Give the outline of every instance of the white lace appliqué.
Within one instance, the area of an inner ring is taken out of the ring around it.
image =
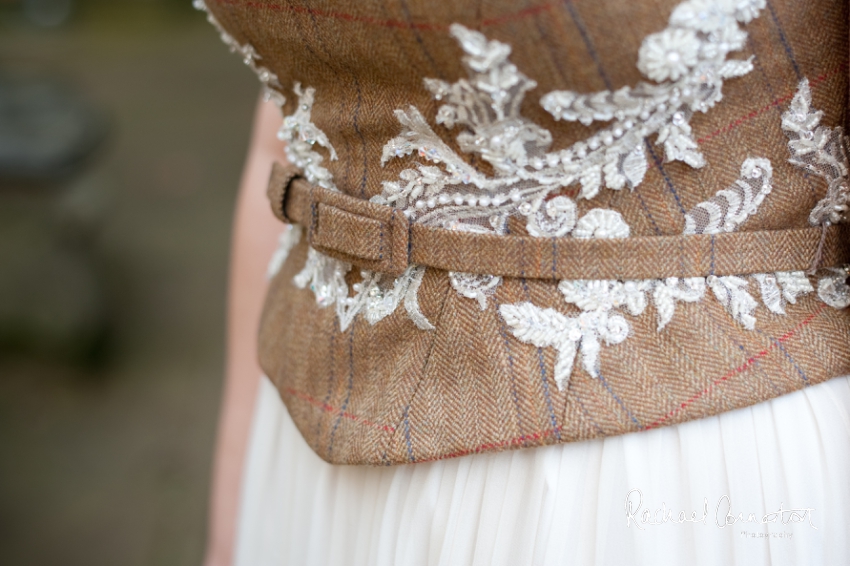
[[[827,181],[827,192],[825,197],[815,206],[810,215],[809,222],[813,225],[846,221],[850,192],[847,180],[848,171],[847,142],[841,127],[830,128],[819,125],[824,112],[811,110],[811,92],[808,80],[804,78],[788,110],[782,117],[782,127],[789,139],[789,146],[792,156],[790,162]]]
[[[520,116],[520,106],[527,92],[537,85],[509,62],[510,47],[456,24],[449,29],[462,48],[469,77],[453,83],[427,78],[424,84],[436,99],[444,102],[435,121],[449,128],[463,127],[456,139],[461,152],[477,155],[492,166],[493,175],[486,175],[467,163],[434,132],[418,109],[412,106],[395,112],[403,131],[384,146],[382,163],[416,153],[424,161],[400,173],[398,180],[383,182],[383,192],[372,201],[401,208],[412,221],[451,229],[506,234],[508,216],[525,216],[528,234],[539,237],[627,237],[630,229],[617,211],[595,208],[579,219],[575,202],[568,197],[550,195],[576,183],[581,186],[578,198],[592,199],[603,186],[616,190],[637,187],[649,167],[644,148],[648,137],[656,134],[668,160],[679,160],[697,168],[706,164],[692,136],[689,121],[694,112],[705,112],[721,99],[723,79],[741,76],[753,69],[749,60],[727,60],[728,53],[742,49],[746,36],[738,22],[749,22],[764,5],[764,0],[745,0],[734,6],[712,4],[695,0],[681,4],[674,12],[667,30],[648,37],[640,50],[638,67],[650,78],[660,82],[587,95],[563,91],[548,93],[540,102],[556,119],[575,120],[587,125],[595,121],[614,121],[609,127],[564,150],[551,152],[552,133]],[[450,273],[451,285],[463,296],[476,299],[485,309],[487,297],[501,282],[501,277]]]
[[[750,276],[713,276],[678,279],[627,281],[560,281],[559,288],[566,301],[580,308],[582,312],[573,317],[527,303],[501,305],[500,311],[512,332],[519,340],[541,347],[554,347],[559,352],[555,368],[555,379],[560,389],[567,387],[576,355],[581,352],[584,369],[593,377],[599,376],[599,353],[601,346],[619,344],[629,335],[630,327],[620,311],[636,316],[642,314],[650,299],[655,304],[659,331],[673,319],[676,301],[696,302],[702,299],[707,288],[739,324],[752,331],[758,323],[754,314],[760,303],[751,293],[751,281],[755,282],[763,304],[771,313],[784,314],[786,305],[796,303],[797,298],[815,290],[808,276],[802,271],[754,274]],[[827,193],[812,212],[809,223],[817,225],[846,221],[847,187],[846,141],[840,128],[818,126],[822,113],[811,110],[811,94],[807,80],[802,80],[789,109],[782,115],[782,126],[789,138],[790,162],[824,178],[828,185]],[[772,166],[767,159],[748,159],[743,164],[740,177],[735,184],[696,206],[686,214],[684,234],[710,234],[735,231],[749,216],[756,214],[761,203],[772,190]],[[817,291],[819,298],[829,306],[840,309],[850,306],[850,287],[847,283],[849,273],[847,268],[828,268],[818,282]]]
[[[758,16],[766,0],[687,0],[674,9],[666,29],[644,39],[636,65],[651,82],[588,94],[557,90],[542,96],[540,103],[554,118],[582,123],[612,122],[586,139],[560,151],[550,151],[552,133],[520,116],[521,101],[537,85],[507,60],[512,48],[455,23],[450,30],[462,48],[469,77],[452,83],[425,78],[425,87],[442,103],[435,121],[448,128],[462,128],[456,139],[460,152],[474,155],[491,166],[492,175],[481,172],[439,138],[415,106],[395,111],[403,131],[384,146],[381,163],[416,154],[422,161],[382,184],[384,190],[371,201],[400,208],[411,221],[455,230],[506,235],[509,216],[523,216],[529,234],[536,237],[627,238],[631,228],[617,211],[595,207],[579,217],[574,199],[556,193],[572,185],[580,185],[577,198],[592,199],[604,188],[615,190],[638,187],[649,168],[645,150],[652,135],[667,159],[700,168],[706,163],[691,132],[690,121],[696,112],[706,112],[721,100],[723,81],[750,73],[752,60],[727,59],[730,53],[741,50],[748,36],[740,26]],[[567,387],[578,353],[584,369],[593,377],[599,377],[601,347],[622,343],[632,331],[625,315],[638,316],[653,302],[660,332],[673,318],[678,302],[700,302],[708,289],[736,321],[748,329],[755,328],[758,299],[771,313],[780,314],[800,296],[815,291],[806,273],[794,271],[736,276],[716,276],[625,281],[607,280],[564,280],[557,285],[566,302],[580,308],[574,317],[527,302],[501,305],[500,312],[516,339],[541,347],[553,347],[559,352],[554,373],[559,389]],[[365,270],[351,289],[345,280],[352,267],[309,248],[306,265],[294,279],[295,286],[312,289],[319,307],[334,306],[342,331],[360,314],[373,325],[403,305],[411,319],[421,330],[435,328],[419,310],[417,296],[426,268],[413,265],[396,279]],[[840,129],[820,126],[822,113],[812,110],[808,82],[804,80],[782,121],[794,163],[828,182],[828,192],[811,213],[810,223],[824,226],[846,220],[850,197],[845,137]],[[752,215],[772,190],[772,166],[767,159],[751,158],[743,163],[739,180],[686,213],[684,234],[709,234],[734,231]],[[325,134],[310,121],[315,90],[295,84],[296,112],[285,117],[278,137],[286,142],[289,160],[302,169],[308,181],[336,191],[317,145],[333,160],[337,155]],[[259,76],[269,98],[282,108],[284,100],[277,77],[261,64],[261,58],[250,45],[241,45],[208,14],[226,42]],[[503,280],[500,276],[449,272],[449,282],[459,295],[478,301],[482,309]],[[839,309],[850,305],[848,269],[830,268],[818,282],[817,295],[827,304]],[[281,235],[280,248],[270,263],[269,274],[274,275],[302,234],[298,226]],[[204,0],[194,0],[195,6],[205,11]]]
[[[351,265],[326,256],[310,248],[305,267],[294,277],[294,284],[301,288],[310,287],[320,308],[335,305],[340,327],[344,331],[358,314],[363,314],[370,323],[374,324],[394,311],[400,303],[404,304],[411,318],[419,328],[430,330],[434,328],[419,310],[417,294],[425,269],[414,265],[394,281],[387,282],[380,274],[365,271],[361,272],[362,281],[352,286],[353,296],[344,277],[351,269]],[[291,115],[285,116],[277,137],[286,143],[287,159],[302,170],[306,179],[312,183],[336,191],[331,174],[323,165],[324,156],[313,148],[317,145],[324,148],[332,160],[337,160],[337,155],[326,134],[312,123],[311,113],[316,91],[312,88],[303,89],[297,82],[293,90],[298,99],[296,109]],[[264,87],[265,98],[282,109],[287,99],[282,95],[278,77],[261,63],[262,58],[250,44],[241,44],[224,29],[206,6],[204,0],[193,0],[194,7],[207,13],[207,19],[219,32],[224,43],[242,56],[243,60],[258,76]],[[302,230],[300,226],[288,226],[280,236],[278,247],[270,260],[267,272],[269,279],[277,274],[294,246],[300,241]]]
[[[313,291],[317,304],[321,307],[335,306],[341,331],[345,331],[358,314],[362,314],[370,324],[374,324],[392,313],[400,304],[404,304],[410,318],[422,330],[434,330],[433,326],[420,311],[417,294],[425,272],[425,267],[412,266],[394,280],[382,274],[364,270],[360,272],[361,281],[349,287],[345,279],[351,268],[350,264],[327,256],[310,247],[305,267],[294,277],[294,284],[300,288],[308,288]],[[286,150],[289,161],[301,168],[308,181],[332,190],[337,190],[329,171],[321,165],[324,157],[313,148],[318,145],[326,149],[333,161],[337,158],[336,153],[325,134],[311,122],[311,116],[315,95],[314,88],[302,89],[300,84],[296,83],[293,88],[299,102],[294,113],[286,117],[278,133],[280,139],[287,142]]]
[[[344,277],[352,269],[350,264],[330,258],[309,247],[306,266],[294,279],[294,284],[300,288],[309,288],[314,293],[317,304],[321,307],[335,305],[341,331],[346,331],[357,315],[362,314],[370,324],[374,324],[393,313],[399,305],[403,303],[411,319],[420,329],[433,331],[434,327],[420,311],[418,303],[418,291],[425,273],[425,268],[417,266],[412,266],[394,280],[379,273],[364,270],[360,272],[361,281],[351,286],[352,296]]]
[[[673,318],[677,301],[692,302],[701,301],[708,287],[732,315],[745,326],[752,328],[755,322],[751,314],[757,303],[746,290],[748,283],[744,278],[731,276],[721,277],[705,277],[618,281],[614,280],[563,280],[558,287],[566,302],[577,306],[583,312],[573,317],[527,303],[501,305],[500,311],[511,331],[518,339],[535,345],[555,347],[559,353],[555,369],[555,380],[561,390],[567,386],[576,355],[581,352],[584,369],[593,377],[599,376],[599,354],[602,344],[611,345],[622,343],[630,333],[630,326],[621,312],[634,316],[641,315],[651,301],[656,305],[658,331],[662,330]],[[750,215],[755,213],[759,204],[771,190],[772,167],[766,159],[748,159],[742,167],[741,177],[732,187],[720,191],[710,200],[696,205],[686,216],[685,234],[729,232],[733,230]],[[795,290],[790,296],[795,297],[800,292]]]
[[[456,24],[449,29],[465,52],[463,61],[470,77],[451,84],[437,79],[425,79],[425,85],[436,99],[444,102],[435,121],[449,128],[462,127],[456,139],[461,152],[477,155],[493,167],[493,176],[479,172],[441,140],[415,106],[395,111],[403,132],[385,144],[382,162],[416,153],[425,161],[401,173],[399,180],[383,182],[383,193],[372,200],[401,208],[414,221],[451,228],[460,224],[475,224],[495,233],[505,234],[505,217],[517,213],[526,217],[529,234],[543,237],[566,236],[576,223],[574,202],[564,196],[546,200],[551,193],[577,183],[581,186],[578,198],[594,198],[603,186],[616,190],[639,185],[649,167],[645,152],[646,138],[656,135],[669,161],[681,161],[698,168],[706,163],[692,136],[689,122],[694,112],[705,112],[721,100],[723,80],[748,74],[753,68],[750,60],[727,60],[729,53],[742,49],[747,36],[738,23],[749,21],[764,5],[764,0],[714,3],[692,0],[677,7],[666,30],[645,38],[639,54],[638,68],[658,84],[641,83],[636,86],[588,94],[557,90],[542,97],[541,105],[556,118],[587,124],[612,121],[612,125],[562,151],[548,152],[552,139],[550,132],[518,114],[526,93],[537,85],[509,62],[510,47]]]

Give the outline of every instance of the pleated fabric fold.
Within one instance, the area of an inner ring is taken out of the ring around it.
[[[744,409],[654,430],[574,443],[469,456],[427,463],[382,468],[331,466],[316,456],[297,431],[272,384],[264,378],[260,387],[245,470],[235,558],[236,566],[295,565],[347,566],[576,565],[582,566],[665,565],[799,565],[850,564],[850,413],[850,376],[844,376]],[[775,522],[761,523],[781,508],[787,511]],[[702,522],[678,522],[682,511],[685,517],[697,516]],[[643,522],[645,509],[651,512],[653,524]],[[632,505],[631,518],[627,517],[627,497]]]

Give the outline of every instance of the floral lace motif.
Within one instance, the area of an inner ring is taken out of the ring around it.
[[[764,5],[764,0],[746,0],[735,6],[722,3],[718,6],[692,0],[677,7],[667,29],[644,40],[637,66],[652,79],[665,82],[587,94],[556,90],[542,97],[540,104],[556,118],[580,122],[613,121],[612,125],[560,152],[547,152],[552,140],[551,132],[523,118],[518,112],[526,93],[537,85],[509,62],[510,47],[455,23],[450,30],[465,52],[463,61],[470,77],[453,83],[427,78],[425,84],[435,98],[444,102],[435,121],[449,128],[460,126],[464,129],[456,138],[462,152],[474,154],[493,166],[493,177],[477,171],[442,141],[415,107],[395,111],[403,131],[384,146],[382,162],[416,153],[426,161],[402,172],[398,180],[383,182],[383,193],[372,200],[397,207],[417,222],[449,228],[473,224],[502,235],[506,230],[506,217],[516,213],[526,217],[529,234],[544,237],[566,236],[575,224],[575,206],[568,197],[547,200],[548,195],[572,184],[581,184],[579,198],[594,198],[603,186],[616,190],[639,185],[649,167],[645,152],[646,138],[655,134],[669,161],[679,160],[698,168],[706,163],[691,134],[689,122],[694,112],[705,112],[721,100],[723,80],[744,75],[754,68],[749,60],[727,60],[728,53],[742,49],[747,36],[737,22],[750,20]]]
[[[419,329],[432,330],[435,328],[420,311],[418,303],[418,290],[424,276],[425,268],[418,266],[411,266],[400,276],[393,280],[387,281],[382,274],[368,271],[360,271],[361,281],[352,286],[354,295],[350,297],[349,288],[344,278],[351,269],[351,264],[330,258],[309,247],[306,266],[294,279],[294,284],[301,289],[309,287],[315,296],[317,304],[321,307],[335,305],[341,331],[345,331],[350,325],[358,314],[362,314],[370,324],[374,324],[391,314],[403,302],[409,316]]]
[[[789,109],[782,117],[782,127],[789,139],[789,146],[792,156],[789,162],[825,180],[828,186],[826,196],[813,208],[808,221],[813,225],[833,224],[847,220],[848,203],[850,203],[850,191],[847,180],[848,173],[847,140],[841,127],[829,128],[819,125],[824,112],[811,110],[811,92],[808,79],[803,79]]]
[[[634,317],[642,314],[650,298],[655,303],[659,331],[673,319],[676,301],[696,302],[702,300],[707,287],[736,321],[751,331],[758,323],[754,314],[760,302],[750,294],[748,278],[744,276],[711,276],[702,278],[625,281],[560,281],[559,288],[567,302],[580,308],[582,312],[572,317],[527,303],[501,305],[500,311],[512,332],[519,340],[541,347],[554,347],[559,352],[555,368],[555,379],[560,389],[567,387],[576,355],[581,353],[584,368],[593,378],[599,375],[599,354],[601,346],[621,343],[629,334],[630,326],[620,311],[624,310]],[[790,140],[791,162],[824,178],[828,184],[827,195],[814,209],[809,222],[817,225],[846,220],[847,182],[846,142],[839,127],[833,129],[817,126],[823,113],[810,110],[811,96],[807,80],[802,80],[789,109],[782,115],[782,126]],[[746,159],[741,170],[741,176],[731,188],[720,191],[711,199],[697,205],[685,215],[685,234],[709,234],[733,231],[754,214],[771,190],[772,167],[768,159]],[[796,271],[756,274],[750,275],[758,287],[762,304],[774,314],[785,314],[786,303],[795,304],[798,297],[815,290],[805,272]],[[818,282],[818,296],[826,304],[838,309],[850,306],[850,287],[846,283],[849,273],[847,268],[829,268]]]
[[[372,325],[386,317],[403,303],[411,319],[422,330],[434,330],[433,326],[420,311],[417,294],[425,272],[424,267],[412,266],[392,282],[388,281],[378,273],[362,271],[360,282],[352,286],[353,296],[344,278],[352,268],[350,264],[328,257],[309,247],[306,265],[292,280],[298,288],[310,288],[320,308],[335,305],[341,331],[345,331],[357,315],[362,314]],[[337,160],[337,155],[326,134],[310,121],[315,95],[315,88],[303,88],[295,82],[293,90],[298,99],[295,113],[284,117],[283,123],[278,132],[278,139],[287,142],[286,151],[289,161],[300,168],[309,182],[336,191],[331,173],[322,165],[324,157],[314,149],[315,144],[322,147],[328,152],[331,160]],[[256,73],[264,86],[266,98],[282,109],[286,100],[280,91],[281,87],[277,76],[259,63],[262,58],[250,44],[241,44],[227,32],[207,9],[204,0],[193,0],[194,7],[207,13],[207,20],[218,29],[225,44],[243,56],[243,61]],[[302,230],[298,225],[286,228],[279,238],[279,244],[270,261],[267,272],[269,279],[277,274],[294,246],[300,241]]]
[[[633,189],[641,183],[649,166],[644,149],[651,135],[663,146],[666,158],[698,168],[706,164],[688,125],[695,112],[706,112],[722,99],[722,82],[751,72],[751,60],[726,59],[744,46],[747,35],[739,26],[758,16],[766,0],[688,0],[675,7],[666,30],[646,37],[639,51],[638,69],[654,82],[589,94],[558,90],[542,96],[541,105],[555,118],[587,124],[612,121],[611,125],[562,151],[550,152],[552,133],[518,114],[525,94],[537,85],[508,61],[511,47],[455,23],[449,30],[462,47],[469,78],[452,83],[425,78],[425,87],[441,102],[436,121],[448,128],[463,127],[456,139],[461,152],[476,155],[492,166],[493,176],[481,173],[440,139],[415,106],[395,111],[403,131],[384,146],[381,164],[416,153],[423,161],[401,172],[398,179],[386,181],[373,202],[401,208],[411,221],[456,230],[506,235],[509,216],[524,216],[528,233],[534,237],[626,238],[631,230],[618,211],[596,208],[579,217],[574,199],[554,194],[571,185],[580,184],[578,198],[593,199],[603,187],[614,190]],[[700,302],[708,288],[735,320],[748,329],[755,329],[758,300],[751,295],[750,279],[745,276],[713,276],[640,280],[564,280],[557,285],[565,300],[582,311],[574,317],[529,303],[503,304],[499,310],[516,339],[542,347],[554,347],[559,352],[554,374],[559,388],[566,388],[579,352],[584,370],[598,378],[601,346],[622,343],[632,330],[624,314],[640,316],[653,301],[659,332],[672,320],[678,302]],[[342,331],[360,314],[373,325],[403,305],[418,328],[429,330],[435,328],[419,310],[417,296],[426,268],[413,265],[393,281],[367,270],[350,290],[345,278],[352,267],[309,248],[306,265],[294,279],[295,286],[312,289],[319,307],[335,306]],[[846,220],[850,197],[846,140],[841,129],[820,126],[822,112],[812,110],[808,81],[804,80],[782,120],[794,164],[826,180],[828,191],[810,215],[810,224],[824,226]],[[744,161],[738,181],[686,213],[684,234],[709,234],[734,231],[756,212],[771,190],[772,165],[767,159],[754,158]],[[308,181],[336,191],[330,172],[322,166],[324,156],[313,149],[318,143],[334,161],[336,154],[326,135],[310,121],[315,90],[295,84],[296,112],[286,117],[277,137],[287,142],[288,159],[302,169]],[[805,272],[752,274],[763,304],[771,313],[782,314],[799,296],[816,291]],[[250,45],[240,45],[208,12],[208,19],[219,29],[225,42],[258,74],[269,98],[282,108],[284,100],[277,77],[261,64],[261,58]],[[450,272],[450,284],[462,296],[477,300],[485,310],[488,298],[503,281],[499,276]],[[847,268],[829,268],[816,285],[819,298],[834,308],[850,306]],[[281,236],[280,247],[269,266],[269,275],[275,274],[302,233],[295,226]],[[203,0],[194,0],[195,7],[206,10]]]
[[[412,266],[393,281],[378,273],[361,270],[361,281],[349,288],[344,278],[351,271],[351,265],[324,255],[310,247],[305,267],[293,280],[298,288],[309,288],[313,291],[317,304],[321,307],[335,305],[341,331],[345,331],[358,314],[362,314],[373,325],[390,314],[403,303],[411,319],[419,329],[434,330],[433,326],[419,310],[417,293],[425,272],[424,267]],[[299,102],[293,115],[286,116],[277,136],[282,140],[288,142],[286,148],[288,160],[303,170],[305,177],[309,182],[337,191],[329,171],[321,165],[324,157],[312,148],[318,144],[328,151],[332,160],[338,159],[336,153],[325,134],[312,123],[311,114],[316,90],[312,88],[302,89],[300,84],[296,83],[293,88]]]
[[[331,160],[338,160],[336,152],[326,136],[311,120],[312,109],[315,97],[315,88],[302,89],[300,83],[295,82],[293,90],[298,98],[297,106],[294,113],[285,117],[282,125],[278,132],[278,138],[286,143],[286,155],[290,162],[302,170],[306,179],[312,183],[333,190],[338,190],[333,182],[331,173],[321,165],[324,159],[322,155],[313,149],[314,144],[325,148],[328,152]]]

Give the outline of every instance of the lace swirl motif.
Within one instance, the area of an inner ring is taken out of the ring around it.
[[[453,83],[425,78],[425,86],[442,105],[435,120],[447,128],[465,127],[456,139],[461,152],[477,155],[492,166],[493,175],[482,174],[441,140],[415,106],[395,111],[403,131],[384,146],[381,163],[415,154],[423,160],[383,185],[383,192],[371,200],[402,209],[411,221],[457,230],[506,234],[509,216],[524,216],[529,234],[536,237],[627,238],[631,231],[618,211],[596,208],[579,218],[574,200],[552,194],[573,184],[581,185],[577,198],[592,199],[605,187],[612,190],[633,189],[641,183],[648,168],[645,150],[652,135],[670,161],[681,161],[697,169],[706,164],[689,125],[694,113],[706,112],[722,99],[722,82],[751,72],[751,60],[726,59],[744,46],[747,35],[739,26],[758,16],[766,0],[688,0],[675,7],[667,28],[644,39],[636,66],[653,82],[589,94],[558,90],[542,96],[541,104],[554,118],[583,123],[612,122],[608,127],[562,151],[550,152],[551,132],[519,115],[521,101],[537,85],[509,62],[511,47],[455,23],[449,30],[465,53],[463,61],[470,77]],[[573,317],[528,303],[502,304],[499,310],[516,339],[542,347],[555,347],[559,353],[554,375],[560,388],[566,387],[579,352],[585,371],[598,377],[601,346],[622,343],[631,330],[622,312],[640,316],[651,299],[655,304],[660,332],[672,319],[677,301],[699,302],[708,288],[736,321],[753,330],[758,302],[748,291],[749,281],[745,276],[628,281],[560,281],[559,288],[565,299],[583,312]],[[335,305],[342,331],[361,313],[373,325],[403,304],[419,329],[435,328],[419,310],[417,294],[425,269],[414,265],[393,281],[364,270],[352,293],[344,279],[351,266],[310,249],[305,267],[294,279],[296,286],[312,289],[320,306]],[[823,225],[846,221],[848,202],[846,140],[840,128],[820,127],[821,112],[813,111],[806,79],[782,119],[793,163],[827,180],[828,192],[811,213],[810,223]],[[772,166],[768,160],[756,158],[744,161],[738,182],[687,212],[685,234],[732,232],[754,213],[771,190]],[[313,146],[323,146],[334,160],[337,156],[327,137],[309,120],[315,93],[296,84],[297,111],[286,118],[278,136],[288,142],[288,155],[310,181],[335,190],[332,178]],[[786,304],[815,289],[803,271],[751,275],[758,285],[764,306],[774,313],[784,314]],[[240,45],[209,16],[227,42],[259,76],[270,98],[281,107],[283,102],[277,77],[260,64],[261,58],[250,45]],[[502,282],[498,276],[449,273],[451,284],[460,295],[476,299],[485,310],[488,297]],[[847,269],[831,269],[818,282],[819,298],[837,309],[850,305]],[[270,274],[280,266],[299,234],[297,227],[283,239]],[[195,5],[204,10],[203,0],[195,0]]]
[[[639,53],[638,67],[658,84],[641,83],[636,86],[587,95],[563,91],[550,92],[540,102],[555,118],[578,122],[610,121],[612,125],[565,150],[550,153],[551,132],[521,116],[519,110],[526,93],[537,85],[508,60],[512,48],[455,23],[449,29],[465,53],[463,63],[470,76],[453,83],[425,78],[425,86],[437,100],[443,101],[435,120],[448,128],[464,126],[456,138],[461,152],[477,155],[492,166],[493,175],[482,174],[441,140],[415,106],[395,111],[403,131],[384,146],[381,163],[415,154],[423,161],[401,172],[398,179],[383,182],[383,192],[371,200],[402,209],[412,221],[457,230],[506,234],[509,216],[525,216],[528,233],[540,237],[629,237],[630,229],[618,211],[594,208],[578,219],[574,200],[562,195],[550,198],[552,194],[575,183],[581,186],[578,198],[593,199],[603,187],[615,190],[639,186],[648,168],[645,146],[650,135],[663,145],[667,160],[680,160],[696,168],[706,164],[692,136],[689,121],[695,112],[705,112],[721,100],[723,80],[747,74],[753,68],[749,60],[727,60],[728,53],[742,49],[747,36],[738,23],[750,21],[764,5],[764,0],[746,0],[733,6],[692,0],[675,8],[667,29],[646,38]],[[486,299],[501,283],[500,277],[450,273],[451,284],[462,296],[474,298],[486,309]],[[401,279],[421,278],[423,268],[413,267]],[[391,290],[380,284],[370,292],[382,294]],[[429,327],[424,317],[416,316],[419,327]],[[354,297],[339,297],[359,305],[357,291]],[[335,261],[315,256],[314,262]],[[322,273],[308,266],[305,272]]]

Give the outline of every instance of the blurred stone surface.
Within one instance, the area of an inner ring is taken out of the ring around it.
[[[50,77],[25,74],[14,74],[0,71],[0,190],[15,182],[58,184],[80,170],[107,134],[106,116],[71,88]]]
[[[44,27],[53,27],[61,25],[69,19],[73,10],[73,4],[72,0],[22,0],[24,12],[27,17],[33,24]]]
[[[100,345],[106,338],[108,324],[103,285],[97,275],[97,268],[90,249],[84,245],[75,245],[69,234],[77,231],[69,227],[62,230],[54,220],[55,199],[45,199],[44,195],[16,194],[12,195],[0,193],[0,312],[0,353],[42,356],[72,362],[96,362]],[[64,236],[71,241],[62,242]],[[88,225],[79,229],[89,229]]]
[[[82,246],[90,248],[103,287],[97,294],[109,306],[114,338],[106,364],[97,369],[19,354],[0,357],[0,565],[199,565],[203,551],[210,467],[223,369],[224,317],[227,260],[232,209],[258,91],[254,77],[224,46],[199,14],[162,8],[160,2],[111,0],[95,11],[82,1],[70,25],[48,31],[0,21],[0,68],[60,75],[109,112],[115,128],[105,152],[68,192],[49,220],[58,228],[61,253],[75,255]],[[33,249],[54,250],[55,241],[6,209],[1,230],[13,231]],[[44,270],[33,284],[53,285],[59,294],[75,277]],[[36,252],[15,260],[40,266]]]
[[[109,320],[95,252],[97,232],[107,211],[98,204],[107,189],[89,181],[83,173],[106,136],[107,124],[104,114],[72,89],[48,76],[0,71],[0,266],[0,352],[14,352],[45,356],[86,363],[98,362],[108,340]]]

